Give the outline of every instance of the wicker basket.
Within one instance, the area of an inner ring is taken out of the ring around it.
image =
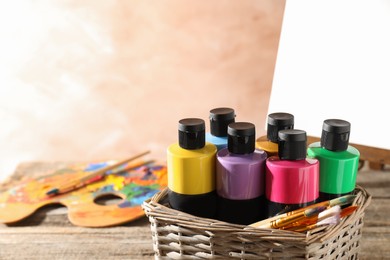
[[[150,199],[144,202],[143,208],[150,221],[155,255],[155,259],[225,259],[229,258],[250,259],[357,259],[362,233],[364,212],[372,197],[363,187],[357,186],[355,190],[356,197],[352,205],[359,205],[356,211],[336,225],[316,228],[305,233],[272,229],[262,229],[228,223],[212,219],[201,218],[169,208],[166,203],[167,189],[160,192]]]

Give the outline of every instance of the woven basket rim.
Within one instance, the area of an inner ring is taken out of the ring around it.
[[[178,225],[185,228],[201,230],[205,232],[222,231],[226,231],[234,233],[238,235],[251,233],[259,237],[259,239],[274,240],[284,240],[295,241],[306,245],[314,243],[321,243],[335,235],[347,226],[351,224],[364,215],[364,211],[371,201],[372,197],[364,188],[357,184],[354,193],[357,195],[352,204],[360,206],[350,215],[342,220],[339,224],[320,227],[309,231],[306,233],[302,233],[291,231],[266,228],[257,228],[244,225],[234,224],[213,219],[199,217],[173,209],[159,202],[166,198],[168,191],[167,187],[162,190],[143,202],[142,207],[148,217],[153,218],[161,222],[165,222],[172,225]]]

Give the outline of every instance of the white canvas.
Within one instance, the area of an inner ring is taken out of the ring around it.
[[[350,142],[365,145],[381,148],[390,149],[389,127],[390,126],[390,0],[346,0],[340,1],[330,0],[287,0],[277,58],[268,112],[289,112],[295,115],[295,128],[306,130],[308,135],[320,137],[321,133],[323,120],[331,118],[345,119],[351,123],[351,131]]]

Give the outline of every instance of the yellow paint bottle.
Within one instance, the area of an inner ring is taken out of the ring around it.
[[[169,190],[168,195],[170,206],[175,209],[201,217],[205,217],[214,218],[216,211],[215,171],[215,164],[217,148],[214,144],[205,141],[205,124],[204,120],[197,118],[186,118],[179,121],[178,133],[179,137],[179,141],[169,146],[167,150],[167,158],[168,186]]]

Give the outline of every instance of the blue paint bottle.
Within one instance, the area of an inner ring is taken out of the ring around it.
[[[227,147],[228,139],[227,129],[229,124],[235,122],[235,113],[234,109],[225,107],[221,107],[219,108],[215,108],[211,110],[209,115],[210,123],[210,132],[206,134],[206,141],[211,143],[216,146],[218,151],[222,149]]]

